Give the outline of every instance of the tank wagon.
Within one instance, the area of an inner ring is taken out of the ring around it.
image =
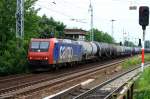
[[[63,39],[52,38],[48,39],[31,39],[31,42],[28,51],[28,61],[30,65],[31,68],[34,69],[43,68],[41,69],[47,68],[45,69],[50,68],[52,67],[55,68],[69,64],[71,65],[77,63],[89,60],[93,60],[97,59],[97,60],[101,59],[105,57],[107,58],[111,58],[129,55],[136,54],[137,54],[141,52],[141,48],[135,47],[134,48],[132,47],[119,46],[112,44],[105,43],[99,42],[93,42],[79,41],[75,41],[67,39]],[[146,50],[146,52],[150,51],[150,50]]]

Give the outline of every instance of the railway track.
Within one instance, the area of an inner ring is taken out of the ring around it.
[[[123,93],[122,88],[129,82],[127,81],[130,81],[138,77],[141,70],[140,68],[142,67],[139,66],[137,67],[136,67],[125,72],[121,73],[110,79],[90,89],[84,86],[86,85],[82,84],[84,83],[78,84],[70,88],[58,93],[44,98],[45,99],[112,99],[114,98],[113,93],[116,97],[116,93],[118,93],[120,91],[122,91],[122,92],[119,93]],[[148,64],[147,62],[147,67],[148,65],[149,64],[150,64],[149,62]]]
[[[91,63],[89,67],[90,68],[84,68],[77,70],[59,74],[61,72],[56,73],[48,74],[38,77],[32,78],[32,75],[31,78],[32,81],[27,81],[26,79],[26,82],[22,83],[18,82],[18,84],[13,86],[0,88],[0,98],[4,98],[13,97],[17,95],[24,95],[28,93],[40,90],[43,88],[47,87],[48,86],[53,86],[59,83],[64,82],[68,80],[82,76],[87,75],[95,71],[106,68],[115,64],[118,64],[124,61],[125,60],[119,60],[121,61],[116,60],[112,62],[109,62],[111,61],[101,64],[94,64],[93,62],[93,66]],[[4,84],[4,81],[8,81],[12,81],[7,79],[3,81],[1,80]],[[20,77],[21,78],[15,78],[18,79],[24,79]],[[31,77],[29,76],[28,76],[29,78],[28,79]]]
[[[74,97],[74,99],[94,99],[92,98],[97,99],[112,99],[113,97],[112,98],[113,93],[117,91],[118,90],[130,80],[134,78],[135,77],[137,77],[140,72],[140,68],[139,70],[140,67],[137,67],[128,71],[118,75],[111,79],[99,85],[94,88],[87,91],[78,95],[79,96]]]
[[[0,83],[11,82],[9,81],[18,80],[26,77],[30,77],[34,75],[28,74],[23,74],[21,75],[20,73],[19,75],[15,75],[6,77],[1,78],[3,77],[0,78]]]

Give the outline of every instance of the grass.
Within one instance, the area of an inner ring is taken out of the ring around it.
[[[149,67],[144,70],[144,71],[135,83],[134,94],[134,99],[150,99],[150,67]],[[134,57],[127,60],[123,63],[122,62],[122,67],[125,69],[127,69],[137,65],[141,63],[141,55],[138,55],[134,56]],[[150,54],[145,54],[145,62],[146,62],[150,61]]]
[[[122,63],[122,67],[125,69],[127,69],[131,67],[131,66],[135,66],[141,63],[141,55],[137,55],[134,57],[129,59]],[[145,62],[146,62],[150,61],[150,54],[145,54]]]
[[[140,77],[135,83],[135,88],[134,91],[135,89],[134,94],[134,99],[150,99],[150,67],[149,67],[145,69],[143,73],[142,73]]]

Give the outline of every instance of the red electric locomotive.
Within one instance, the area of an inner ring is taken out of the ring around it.
[[[29,46],[28,55],[28,59],[30,66],[32,70],[37,69],[35,70],[41,69],[47,68],[45,69],[53,67],[55,68],[61,66],[59,65],[64,65],[66,63],[72,64],[70,63],[74,62],[78,62],[82,60],[83,50],[82,46],[76,42],[71,40],[65,39],[60,39],[52,38],[48,39],[31,39],[30,48]]]

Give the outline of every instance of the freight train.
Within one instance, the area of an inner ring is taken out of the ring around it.
[[[76,41],[75,40],[65,39],[50,38],[48,39],[31,39],[31,41],[28,52],[28,60],[31,68],[34,69],[40,69],[57,68],[61,66],[65,66],[67,64],[71,65],[72,64],[78,63],[89,60],[99,60],[105,57],[106,58],[113,58],[117,57],[137,54],[141,52],[141,48],[137,47],[132,47],[120,46],[118,45],[105,43],[99,42]],[[150,52],[148,49],[147,52]]]

